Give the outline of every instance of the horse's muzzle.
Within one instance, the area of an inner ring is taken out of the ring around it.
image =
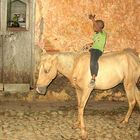
[[[45,95],[47,90],[47,87],[45,86],[43,87],[37,87],[36,89],[37,93],[42,94],[40,95]]]

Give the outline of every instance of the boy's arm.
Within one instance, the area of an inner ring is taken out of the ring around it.
[[[91,48],[93,44],[93,42],[91,43],[86,44],[83,48],[83,50],[87,50]]]
[[[89,17],[89,19],[91,19],[93,23],[93,26],[97,29],[99,30],[99,26],[97,24],[95,20],[95,15],[90,14]]]

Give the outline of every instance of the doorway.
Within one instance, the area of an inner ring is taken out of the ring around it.
[[[0,6],[2,13],[0,13],[1,30],[0,31],[0,76],[1,74],[0,81],[0,90],[9,91],[21,91],[25,92],[29,90],[33,83],[33,73],[34,51],[34,20],[35,0],[6,0],[1,2]]]

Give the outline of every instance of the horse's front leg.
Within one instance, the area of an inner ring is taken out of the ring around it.
[[[81,95],[80,104],[78,107],[78,117],[80,121],[80,125],[82,138],[83,140],[87,140],[87,135],[88,137],[86,129],[84,122],[84,116],[83,118],[84,113],[84,109],[90,94],[91,90],[87,89],[85,89]]]
[[[78,105],[78,109],[79,109],[80,103],[82,92],[80,89],[76,89],[77,101]],[[74,123],[73,128],[73,129],[80,128],[80,119],[78,114],[78,118],[76,122]]]

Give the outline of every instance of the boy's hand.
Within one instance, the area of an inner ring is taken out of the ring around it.
[[[94,20],[95,19],[95,15],[90,14],[89,17],[89,19]]]
[[[93,43],[88,43],[90,44],[86,44],[82,49],[84,51],[85,51],[89,50]]]

